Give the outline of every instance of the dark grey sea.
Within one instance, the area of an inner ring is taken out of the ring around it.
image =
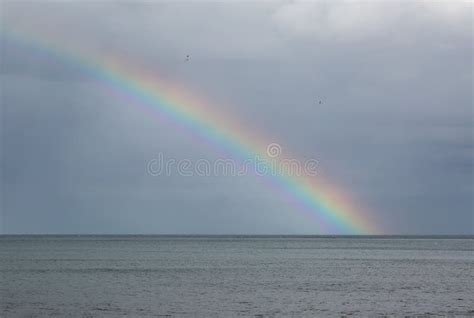
[[[0,236],[0,317],[122,317],[191,316],[196,317],[271,316],[318,317],[365,316],[474,316],[474,237],[348,237],[276,236]]]

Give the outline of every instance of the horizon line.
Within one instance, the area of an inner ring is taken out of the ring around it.
[[[389,237],[393,238],[422,237],[466,237],[474,239],[474,234],[277,234],[279,233],[271,234],[253,234],[245,233],[209,234],[163,234],[155,233],[143,234],[135,233],[137,234],[125,233],[107,233],[103,234],[97,233],[11,233],[9,234],[0,234],[0,237],[15,236],[66,236],[73,237],[88,236],[92,237],[97,236],[150,236],[173,237],[313,237],[318,238],[345,237],[366,238]]]

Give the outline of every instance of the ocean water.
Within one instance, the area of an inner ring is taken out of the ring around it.
[[[253,237],[223,236],[219,237],[187,236],[0,236],[0,317],[93,317],[220,316],[284,316],[307,317],[374,316],[474,316],[474,237],[443,238],[383,237]]]

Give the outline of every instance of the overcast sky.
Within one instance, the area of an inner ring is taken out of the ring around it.
[[[303,158],[317,158],[319,172],[337,183],[340,189],[368,208],[390,234],[473,234],[473,119],[472,86],[473,55],[472,4],[468,1],[271,1],[265,2],[133,1],[1,1],[1,195],[1,233],[257,233],[308,234],[317,233],[318,226],[252,177],[184,177],[177,175],[154,177],[147,173],[147,163],[161,153],[167,158],[212,160],[220,157],[187,136],[121,100],[114,98],[83,71],[29,47],[20,47],[3,35],[11,31],[32,32],[39,40],[54,41],[82,51],[118,56],[138,67],[160,70],[160,76],[169,77],[214,102],[221,112],[231,114],[249,131],[258,131]]]

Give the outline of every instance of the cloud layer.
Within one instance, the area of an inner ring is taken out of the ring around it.
[[[138,66],[159,71],[162,76],[171,78],[215,102],[222,112],[232,114],[250,131],[260,131],[291,153],[318,160],[320,171],[369,208],[391,233],[473,233],[472,3],[462,1],[392,1],[386,2],[332,1],[216,2],[62,2],[2,2],[1,30],[26,32],[82,51],[119,56]],[[2,232],[8,233],[316,233],[319,226],[288,206],[252,178],[199,177],[191,178],[176,176],[158,178],[146,174],[146,163],[161,153],[176,159],[218,158],[215,154],[125,102],[112,97],[79,69],[33,50],[13,45],[3,34],[1,39],[2,137]],[[189,53],[190,63],[183,61]]]

